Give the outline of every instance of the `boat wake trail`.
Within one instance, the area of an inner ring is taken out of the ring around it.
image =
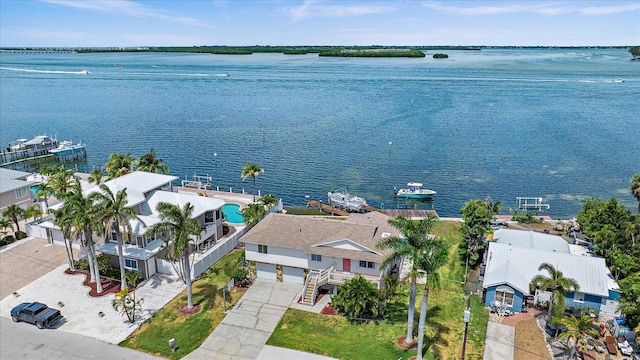
[[[0,67],[0,70],[4,70],[20,72],[36,73],[53,74],[86,74],[90,73],[86,70],[76,71],[68,71],[48,70],[28,69],[18,68],[4,67]]]

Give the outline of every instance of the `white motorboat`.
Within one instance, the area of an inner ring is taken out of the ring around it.
[[[423,184],[421,183],[411,182],[407,184],[407,188],[400,189],[394,188],[394,192],[397,197],[400,197],[416,199],[428,199],[435,195],[436,191],[431,190],[427,189],[422,189]]]
[[[15,151],[36,150],[46,150],[54,148],[58,146],[59,144],[58,140],[49,136],[45,135],[39,135],[30,140],[24,139],[19,139],[9,144],[7,148],[9,152]]]
[[[86,145],[81,142],[75,144],[71,141],[62,141],[58,147],[54,149],[49,150],[49,152],[58,156],[65,156],[84,151]]]
[[[328,197],[330,206],[345,209],[349,211],[353,211],[358,212],[362,211],[368,204],[364,198],[352,195],[345,188],[341,188],[333,192],[328,192]]]

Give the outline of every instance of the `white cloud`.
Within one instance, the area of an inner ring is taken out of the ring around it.
[[[581,13],[589,15],[605,15],[631,11],[640,10],[640,3],[633,3],[633,4],[614,6],[589,7],[580,9]]]
[[[321,2],[313,1],[305,1],[303,5],[286,9],[286,12],[289,13],[294,21],[298,21],[312,17],[341,17],[360,16],[364,15],[385,13],[395,10],[395,8],[390,6],[372,5],[326,5]]]
[[[558,7],[547,4],[515,4],[500,6],[479,6],[463,7],[452,5],[443,5],[442,3],[433,1],[422,2],[422,5],[430,9],[445,12],[461,15],[473,16],[484,15],[491,15],[511,13],[528,12],[538,13],[544,15],[554,15],[571,12],[574,10],[566,7]]]
[[[132,17],[151,18],[161,19],[180,24],[195,26],[199,27],[212,28],[212,26],[200,20],[188,17],[176,16],[169,11],[152,8],[132,1],[124,0],[106,0],[86,1],[64,0],[40,0],[43,2],[58,5],[107,13],[120,14]]]

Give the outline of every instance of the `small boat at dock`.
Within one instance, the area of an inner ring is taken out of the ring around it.
[[[85,150],[85,145],[81,142],[75,144],[71,141],[62,141],[58,147],[54,149],[49,150],[49,153],[59,156],[65,156],[70,155],[81,152]]]
[[[400,189],[394,188],[394,192],[397,197],[401,197],[415,199],[430,199],[437,192],[432,190],[426,189],[422,189],[423,184],[420,183],[411,182],[407,184],[407,188]]]
[[[344,209],[348,211],[359,212],[363,211],[368,205],[365,199],[351,194],[345,189],[347,188],[343,188],[332,192],[328,192],[329,205],[333,207]]]
[[[7,151],[12,152],[20,151],[43,150],[47,150],[52,149],[58,146],[59,144],[58,140],[49,136],[45,135],[39,135],[30,140],[24,139],[18,139],[15,141],[10,143],[8,147],[7,146]]]

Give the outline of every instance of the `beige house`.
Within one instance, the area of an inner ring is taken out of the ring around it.
[[[346,280],[360,275],[379,286],[381,277],[391,269],[380,268],[380,263],[393,251],[376,249],[376,245],[382,238],[399,235],[398,231],[387,223],[390,217],[378,212],[372,212],[364,214],[354,213],[345,220],[338,220],[321,217],[298,216],[274,213],[268,215],[239,240],[245,244],[246,260],[255,262],[257,277],[302,284],[306,285],[303,302],[314,303],[319,290],[323,286],[335,288]]]
[[[29,188],[36,183],[34,182],[26,180],[30,173],[8,169],[0,168],[0,212],[4,211],[9,206],[15,204],[22,208],[26,208],[33,202],[32,194]]]

